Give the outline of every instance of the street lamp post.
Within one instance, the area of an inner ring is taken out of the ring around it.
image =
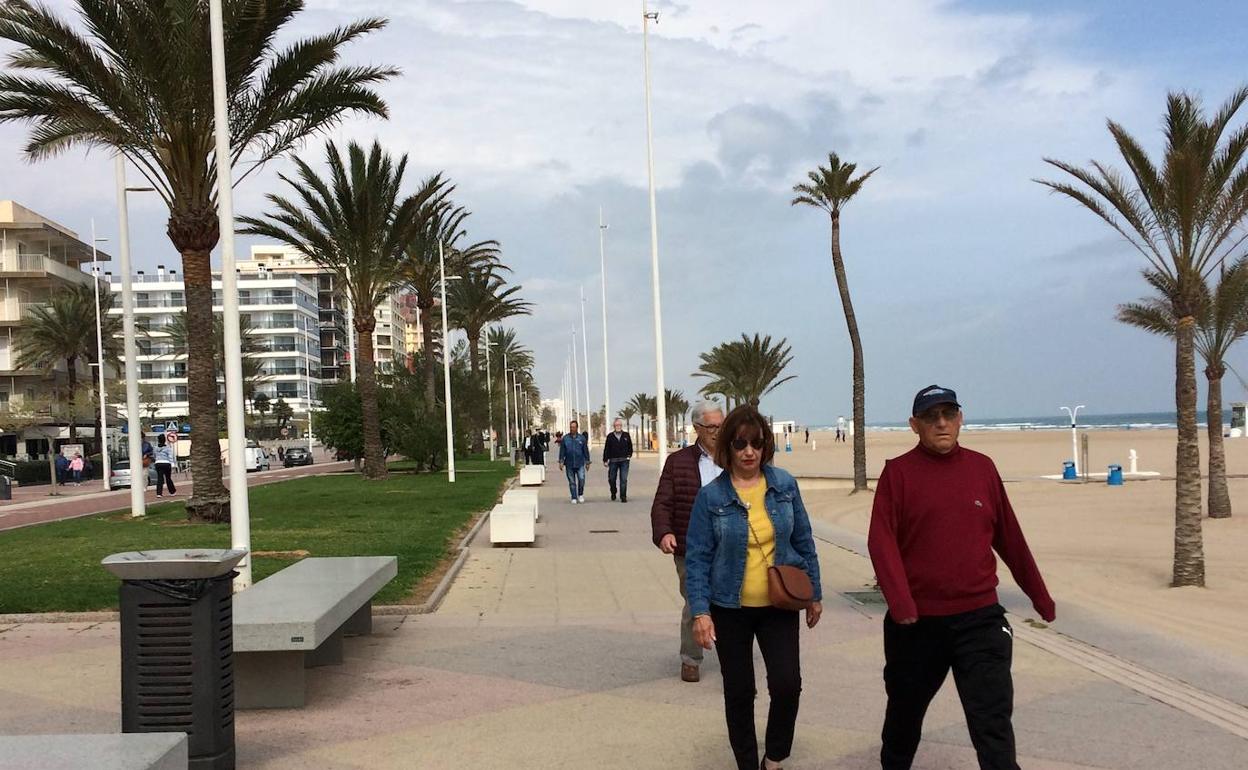
[[[600,263],[600,271],[602,298],[603,350],[604,396],[604,435],[607,430],[607,422],[615,415],[610,408],[609,373],[607,319],[607,295],[605,265],[605,232],[609,227],[604,223],[602,210],[600,206],[599,217]]]
[[[510,410],[509,389],[507,385],[507,373],[509,369],[507,365],[507,354],[504,348],[503,357],[503,390],[505,411],[504,430],[503,432],[506,436],[505,446],[508,454],[509,463],[514,464],[514,455],[511,442],[511,436],[510,425],[511,421]]]
[[[572,331],[572,360],[571,383],[573,391],[575,408],[574,411],[574,419],[578,419],[581,412],[581,406],[579,398],[580,394],[579,375],[579,362],[576,347],[577,335],[574,325]]]
[[[586,403],[586,415],[587,447],[592,447],[592,403],[590,395],[589,382],[588,355],[585,306],[586,302],[583,285],[581,286],[582,356],[584,372]]]
[[[232,156],[229,134],[222,0],[210,0],[210,41],[212,65],[217,196],[222,264],[223,344],[226,392],[231,534],[232,547],[248,551],[238,567],[234,583],[235,591],[246,590],[252,583],[250,523],[245,451],[244,397],[242,373],[240,319],[234,239],[235,222],[232,201]],[[212,436],[211,426],[199,426],[200,436]]]
[[[119,229],[119,253],[122,282],[124,369],[125,376],[128,441],[128,452],[131,476],[130,492],[132,517],[145,516],[145,490],[147,478],[142,463],[142,431],[139,404],[136,337],[135,333],[133,283],[129,244],[127,190],[125,179],[125,159],[119,152],[115,158],[115,178],[118,203]]]
[[[441,304],[442,334],[442,352],[444,375],[444,405],[447,439],[448,465],[447,470],[449,483],[455,483],[455,467],[450,374],[450,353],[446,288],[447,278],[445,271],[445,265],[443,245],[440,240],[438,245],[439,255]]]
[[[1070,420],[1072,447],[1072,459],[1075,464],[1075,472],[1077,477],[1080,473],[1077,434],[1077,414],[1080,409],[1086,408],[1086,405],[1079,405],[1072,408],[1067,406],[1059,407],[1068,414]]]
[[[493,345],[489,339],[489,327],[486,326],[484,344],[485,349],[487,366],[486,368],[487,390],[488,413],[489,425],[488,429],[489,443],[489,454],[491,461],[496,460],[496,443],[493,419],[492,382],[492,372],[490,360],[490,349]]]
[[[653,135],[651,105],[650,69],[648,45],[648,29],[651,21],[658,22],[658,12],[648,12],[647,0],[642,0],[643,12],[643,44],[645,109],[647,140],[647,161],[648,173],[651,259],[656,367],[656,416],[658,439],[658,462],[660,469],[664,465],[667,453],[667,436],[664,369],[663,364],[662,318],[661,309],[656,196],[653,154]]]
[[[105,381],[105,363],[102,340],[102,323],[99,293],[99,270],[97,244],[108,239],[96,237],[95,218],[91,218],[92,242],[92,270],[96,323],[99,407],[100,413],[100,428],[97,440],[100,446],[102,469],[102,480],[104,492],[111,491],[109,449],[107,445],[107,423]],[[132,474],[132,484],[134,479]]]

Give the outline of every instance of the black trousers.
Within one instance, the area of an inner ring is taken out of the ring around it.
[[[915,624],[902,626],[884,617],[885,685],[888,701],[882,736],[881,766],[885,770],[909,770],[920,741],[922,725],[927,708],[951,669],[981,770],[1018,770],[1012,721],[1013,689],[1011,672],[1013,632],[1005,618],[1002,606],[994,605],[951,616],[921,617]]]
[[[765,663],[770,703],[765,739],[765,757],[775,761],[785,760],[791,752],[801,689],[799,635],[799,613],[770,607],[746,607],[731,609],[712,605],[711,614],[717,639],[715,647],[720,663],[723,682],[726,720],[730,744],[739,770],[756,770],[760,762],[754,719],[754,703],[756,695],[753,649],[756,638]]]
[[[155,466],[157,481],[157,494],[163,494],[163,486],[167,483],[170,494],[175,494],[176,492],[171,473],[172,465],[169,463],[157,462]],[[146,469],[143,469],[144,473]]]

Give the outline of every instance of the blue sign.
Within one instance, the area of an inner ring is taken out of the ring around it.
[[[183,423],[181,426],[180,432],[184,434],[189,434],[191,431],[191,423]]]

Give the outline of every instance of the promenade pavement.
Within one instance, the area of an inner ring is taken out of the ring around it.
[[[240,712],[236,720],[239,766],[267,768],[684,768],[730,768],[718,665],[709,652],[700,684],[678,680],[677,629],[680,607],[674,565],[650,543],[648,511],[657,476],[652,458],[634,462],[630,503],[608,503],[602,466],[590,473],[586,505],[569,505],[565,485],[554,464],[541,494],[542,520],[536,547],[495,549],[482,529],[440,609],[429,615],[377,616],[374,636],[346,640],[344,665],[318,669],[311,675],[308,707],[298,710]],[[1030,770],[1085,768],[1243,768],[1248,742],[1231,731],[1152,699],[1080,665],[1019,639],[1015,646],[1016,720],[1021,765]],[[843,594],[870,588],[871,566],[861,555],[829,538],[819,544],[825,587],[825,618],[815,630],[803,631],[803,697],[794,751],[785,768],[876,768],[883,703],[880,605],[858,603]],[[118,727],[117,624],[70,623],[0,626],[0,733],[116,731]],[[952,683],[948,682],[929,712],[916,769],[970,768],[976,766]],[[757,716],[761,735],[767,704],[761,662]],[[1030,626],[1025,606],[1012,623],[1029,635],[1051,633]]]

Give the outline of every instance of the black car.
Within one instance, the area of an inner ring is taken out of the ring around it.
[[[312,454],[308,449],[299,447],[294,447],[286,450],[284,456],[284,467],[304,466],[313,464],[313,458]]]

